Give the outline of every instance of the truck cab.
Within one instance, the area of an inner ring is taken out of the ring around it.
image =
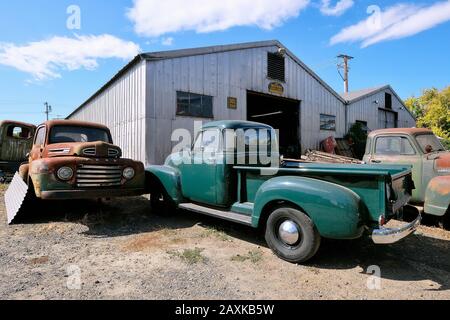
[[[388,129],[378,130],[371,132],[368,138],[364,159],[367,163],[378,164],[398,164],[411,165],[415,189],[412,194],[411,203],[415,204],[423,209],[425,213],[441,217],[448,221],[450,201],[450,152],[445,150],[439,139],[435,136],[431,130],[416,128],[399,128],[397,129]]]
[[[146,169],[151,192],[151,205],[155,212],[163,213],[177,208],[201,213],[263,230],[267,243],[276,255],[290,262],[303,262],[313,257],[319,248],[321,238],[346,239],[356,239],[368,232],[375,243],[383,244],[396,242],[413,232],[420,222],[420,215],[411,223],[399,229],[384,228],[385,223],[400,214],[403,207],[410,199],[413,187],[410,166],[396,165],[385,166],[325,164],[317,163],[280,162],[276,131],[271,127],[260,123],[243,121],[219,121],[206,124],[197,135],[192,146],[170,155],[163,166],[151,166]]]
[[[106,198],[120,196],[139,195],[144,193],[145,177],[143,163],[123,158],[121,148],[113,144],[110,130],[105,126],[93,123],[64,120],[54,120],[45,122],[37,127],[30,152],[28,162],[20,167],[20,175],[37,197],[45,200],[58,199],[73,199]]]
[[[18,169],[21,163],[27,160],[27,154],[31,148],[34,134],[36,127],[31,124],[8,120],[0,121],[0,183],[3,182],[9,181],[10,179]]]

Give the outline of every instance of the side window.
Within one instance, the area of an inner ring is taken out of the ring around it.
[[[31,138],[31,131],[29,128],[18,126],[12,125],[8,127],[7,132],[7,137],[18,139],[22,139],[25,140]]]
[[[46,129],[45,127],[40,127],[37,132],[35,140],[34,145],[39,145],[37,146],[44,145],[45,141]]]
[[[220,143],[220,131],[215,129],[213,130],[206,130],[201,132],[198,136],[193,149],[194,152],[204,152],[211,153],[219,151]]]
[[[377,138],[376,143],[376,149],[375,153],[378,155],[414,155],[415,151],[408,139],[405,137],[393,136],[391,137],[381,137]]]

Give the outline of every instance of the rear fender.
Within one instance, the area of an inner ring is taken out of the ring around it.
[[[428,214],[439,216],[443,216],[447,211],[449,207],[450,203],[450,176],[439,176],[432,179],[429,183],[426,190],[425,199],[424,212]]]
[[[262,215],[268,213],[264,211],[270,205],[279,201],[292,203],[302,209],[312,219],[320,234],[324,237],[338,239],[352,239],[360,237],[363,232],[363,226],[361,222],[360,206],[361,200],[359,196],[349,189],[339,185],[315,179],[301,177],[287,176],[282,176],[271,179],[267,181],[261,186],[256,195],[252,225],[257,228],[260,223],[266,222],[261,220]]]
[[[172,199],[176,204],[180,203],[183,198],[181,191],[181,186],[179,172],[178,170],[171,167],[165,166],[161,166],[153,165],[146,168],[146,175],[147,181],[146,183],[150,193],[151,193],[151,189],[155,187],[155,183],[159,183],[163,186],[167,193]]]

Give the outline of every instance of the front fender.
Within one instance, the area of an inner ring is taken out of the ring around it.
[[[426,190],[425,199],[424,212],[428,214],[439,216],[443,216],[447,211],[449,207],[450,203],[450,176],[439,176],[432,179],[429,183]]]
[[[286,176],[282,176],[268,180],[261,186],[256,195],[255,202],[254,213],[252,221],[253,226],[257,227],[260,222],[260,218],[266,205],[278,201],[285,201],[293,203],[304,210],[307,215],[312,219],[322,237],[337,239],[352,239],[360,237],[363,232],[363,225],[361,222],[360,206],[361,200],[359,196],[349,189],[339,185],[315,179],[300,177]]]
[[[156,181],[162,184],[168,194],[176,204],[180,203],[183,198],[181,191],[181,187],[179,171],[177,169],[167,166],[163,166],[153,165],[146,168],[146,173],[149,178],[148,184],[149,184],[151,194],[152,183]]]

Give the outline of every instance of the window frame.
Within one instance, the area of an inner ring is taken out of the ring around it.
[[[214,98],[213,96],[191,92],[179,90],[177,90],[176,93],[176,111],[175,115],[177,116],[184,117],[199,118],[210,119],[214,119]],[[194,115],[194,114],[190,112],[191,105],[191,101],[192,97],[190,96],[196,96],[201,99],[200,105],[202,109],[202,114],[200,115]],[[180,114],[179,107],[181,103],[179,101],[179,94],[188,95],[188,105],[187,103],[188,114]],[[210,115],[205,115],[204,110],[204,105],[203,101],[205,97],[211,100],[211,110]]]
[[[393,105],[392,94],[388,93],[390,92],[385,92],[385,109],[393,110]],[[389,100],[389,105],[388,103]]]
[[[373,144],[373,155],[378,156],[416,156],[418,155],[418,151],[413,141],[411,141],[409,137],[404,135],[384,135],[380,136],[377,136]],[[403,137],[407,141],[409,142],[411,147],[414,152],[414,154],[405,154],[401,153],[397,154],[381,154],[377,153],[377,148],[378,140],[383,138],[398,138],[402,139]]]
[[[336,132],[337,130],[337,115],[323,114],[321,112],[319,120],[319,125],[320,131],[331,131]],[[322,117],[334,118],[334,128],[332,129],[328,129],[322,128]]]
[[[32,129],[28,127],[21,125],[15,124],[11,124],[7,126],[6,133],[6,137],[10,139],[23,140],[29,140],[33,138],[32,133]],[[28,130],[29,136],[26,138],[18,137],[14,136],[14,130],[15,128],[19,128],[23,130]],[[12,135],[9,135],[9,132],[11,128],[12,130]]]
[[[47,129],[45,125],[38,127],[36,130],[35,136],[33,141],[33,145],[38,146],[44,146],[46,142]],[[45,131],[44,132],[42,144],[37,145],[37,140],[39,135],[39,131],[41,130]]]
[[[218,148],[215,152],[216,154],[222,152],[223,150],[223,132],[221,129],[217,128],[205,128],[198,133],[196,137],[193,141],[191,145],[191,153],[194,154],[200,152],[204,152],[204,150],[197,150],[195,149],[195,145],[200,136],[203,136],[204,132],[209,131],[217,131],[219,137]]]

